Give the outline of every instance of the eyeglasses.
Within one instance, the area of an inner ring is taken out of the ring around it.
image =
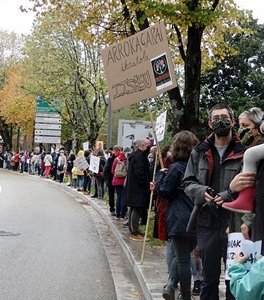
[[[220,119],[221,118],[225,119],[229,119],[229,116],[224,114],[222,115],[215,115],[212,119],[212,121],[216,121]]]

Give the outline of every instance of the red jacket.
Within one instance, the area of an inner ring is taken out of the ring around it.
[[[124,153],[122,151],[119,156],[116,158],[115,159],[112,166],[112,172],[113,176],[112,185],[115,186],[123,186],[126,178],[126,176],[124,177],[117,177],[113,174],[115,174],[115,169],[118,163],[118,160],[123,161],[126,166],[127,162],[127,159]]]

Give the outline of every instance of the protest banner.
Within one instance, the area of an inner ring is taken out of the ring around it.
[[[97,174],[99,171],[100,158],[96,156],[92,155],[90,157],[90,163],[89,170]]]
[[[103,149],[104,144],[103,141],[96,141],[96,149]]]
[[[76,167],[80,170],[85,170],[89,168],[89,165],[85,158],[82,156],[77,158],[73,161],[73,162]]]
[[[157,141],[160,142],[164,139],[165,130],[166,126],[166,121],[167,111],[166,111],[162,113],[157,117],[156,122],[156,127]]]
[[[85,151],[89,150],[89,142],[87,141],[88,142],[84,142],[83,145],[83,150]]]
[[[249,270],[251,266],[256,260],[259,256],[261,252],[261,241],[254,242],[247,240],[245,240],[242,233],[238,232],[236,232],[228,234],[228,235],[227,257],[226,258],[226,268],[225,279],[230,281],[230,277],[228,275],[228,271],[230,267],[233,263],[234,257],[237,252],[241,253],[242,255],[249,254],[250,254],[250,258],[246,261],[245,261],[244,265],[247,270]]]
[[[163,93],[177,86],[174,69],[172,64],[164,22],[160,22],[132,36],[104,49],[101,53],[110,96],[111,104],[113,111],[120,109]]]

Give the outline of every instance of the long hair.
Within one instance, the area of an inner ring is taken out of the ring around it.
[[[184,161],[188,161],[190,154],[194,147],[199,142],[197,138],[192,132],[186,130],[182,130],[184,131],[181,131],[175,135],[171,146],[172,158],[174,162],[179,160]]]

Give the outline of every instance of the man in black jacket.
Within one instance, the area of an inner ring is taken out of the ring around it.
[[[129,222],[130,240],[141,241],[145,240],[140,232],[139,227],[139,222],[145,211],[148,208],[150,195],[150,178],[149,165],[147,157],[150,149],[150,140],[144,138],[139,141],[139,145],[138,149],[129,156],[128,161],[129,163],[126,186],[126,194],[127,206],[130,207],[129,218]]]

